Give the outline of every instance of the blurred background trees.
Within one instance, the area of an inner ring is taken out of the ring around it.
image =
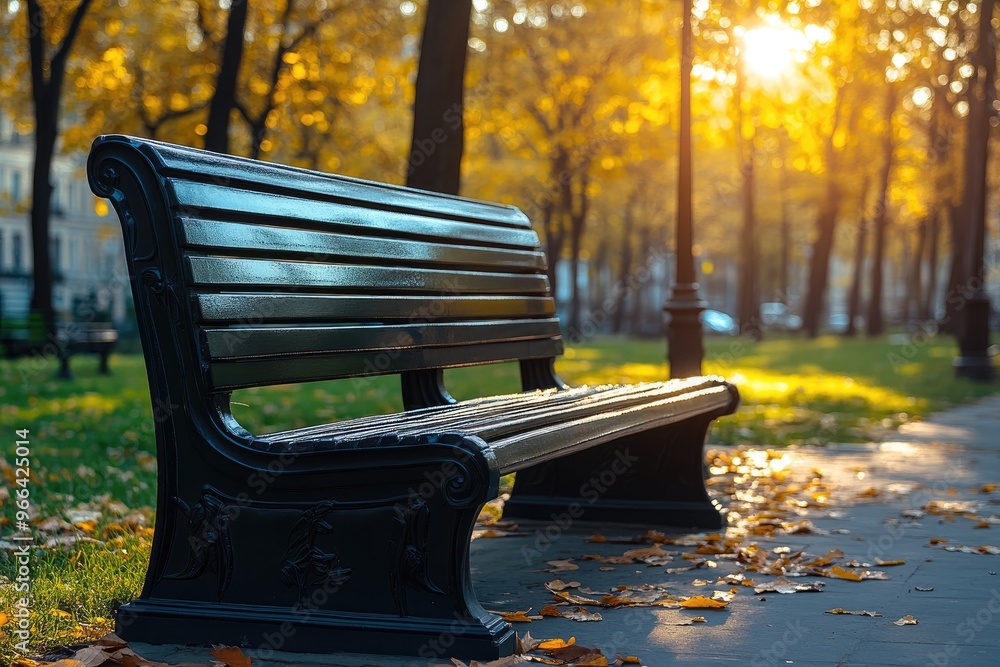
[[[121,132],[355,176],[431,188],[518,205],[529,215],[542,240],[569,331],[585,331],[588,324],[618,332],[657,333],[670,261],[678,91],[680,3],[672,0],[474,0],[469,7],[411,0],[72,0],[4,0],[0,6],[0,110],[38,141],[31,221],[34,232],[35,310],[47,312],[48,157],[52,152],[79,153],[100,132]],[[986,147],[998,124],[995,72],[997,22],[990,1],[896,0],[801,0],[762,2],[701,0],[694,5],[695,254],[705,296],[715,308],[734,314],[744,332],[759,326],[779,303],[800,315],[810,337],[829,327],[877,335],[888,324],[931,319],[953,328],[960,298],[975,278],[968,256],[976,216],[986,216],[988,264],[997,266],[997,203],[987,180],[999,167]]]

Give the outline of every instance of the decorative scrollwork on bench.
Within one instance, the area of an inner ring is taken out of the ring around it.
[[[289,535],[289,543],[285,553],[285,560],[280,573],[281,580],[286,586],[298,589],[300,605],[304,604],[309,592],[322,586],[329,594],[331,587],[336,590],[350,579],[352,570],[342,566],[336,551],[325,551],[316,544],[319,535],[330,535],[333,531],[333,525],[325,519],[327,515],[337,510],[335,504],[327,500],[302,513]]]
[[[188,562],[184,569],[176,573],[164,575],[165,579],[189,580],[201,577],[207,570],[217,576],[216,598],[221,599],[227,590],[232,576],[233,562],[233,550],[230,532],[231,516],[228,503],[219,497],[216,491],[210,487],[205,487],[198,502],[192,507],[178,497],[172,498],[188,521],[186,524],[189,531],[188,543],[191,549]]]

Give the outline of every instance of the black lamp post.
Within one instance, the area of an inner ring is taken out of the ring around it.
[[[671,295],[664,308],[670,316],[668,327],[668,358],[671,379],[701,375],[704,352],[700,314],[708,305],[699,298],[693,259],[692,197],[691,105],[692,30],[691,26],[692,0],[682,0],[682,21],[680,84],[680,116],[677,207],[675,245],[675,278]]]

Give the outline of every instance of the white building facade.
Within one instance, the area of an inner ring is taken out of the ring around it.
[[[61,319],[111,320],[121,325],[127,318],[130,296],[120,228],[117,219],[104,200],[96,199],[90,191],[85,174],[86,155],[56,156],[52,171],[53,193],[50,224],[50,248],[53,270],[53,306]],[[0,113],[0,312],[5,320],[21,321],[27,316],[32,292],[32,260],[30,214],[34,144],[32,136],[17,133],[10,119]]]

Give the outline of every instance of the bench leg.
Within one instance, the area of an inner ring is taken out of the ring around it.
[[[269,651],[320,653],[342,652],[413,655],[445,661],[450,657],[492,659],[514,653],[516,637],[510,625],[485,611],[476,599],[471,580],[469,558],[471,533],[483,501],[495,496],[500,474],[479,461],[456,457],[423,464],[406,452],[401,459],[385,454],[399,466],[331,476],[324,488],[296,489],[269,490],[258,498],[253,480],[241,495],[233,486],[228,493],[208,484],[158,508],[157,527],[164,535],[154,546],[143,596],[119,609],[116,630],[125,641],[159,644],[232,644],[258,650],[265,660]]]
[[[513,491],[504,508],[504,518],[557,522],[563,530],[567,521],[591,521],[636,524],[649,527],[719,529],[724,524],[720,506],[709,498],[705,485],[704,440],[713,417],[703,416],[655,429],[532,467],[517,473]]]
[[[109,364],[108,362],[109,358],[110,352],[102,352],[100,354],[99,373],[102,375],[110,375]]]
[[[59,356],[60,364],[60,368],[56,376],[60,379],[69,380],[73,380],[73,375],[70,368],[69,362],[70,354],[66,353],[61,353]]]

